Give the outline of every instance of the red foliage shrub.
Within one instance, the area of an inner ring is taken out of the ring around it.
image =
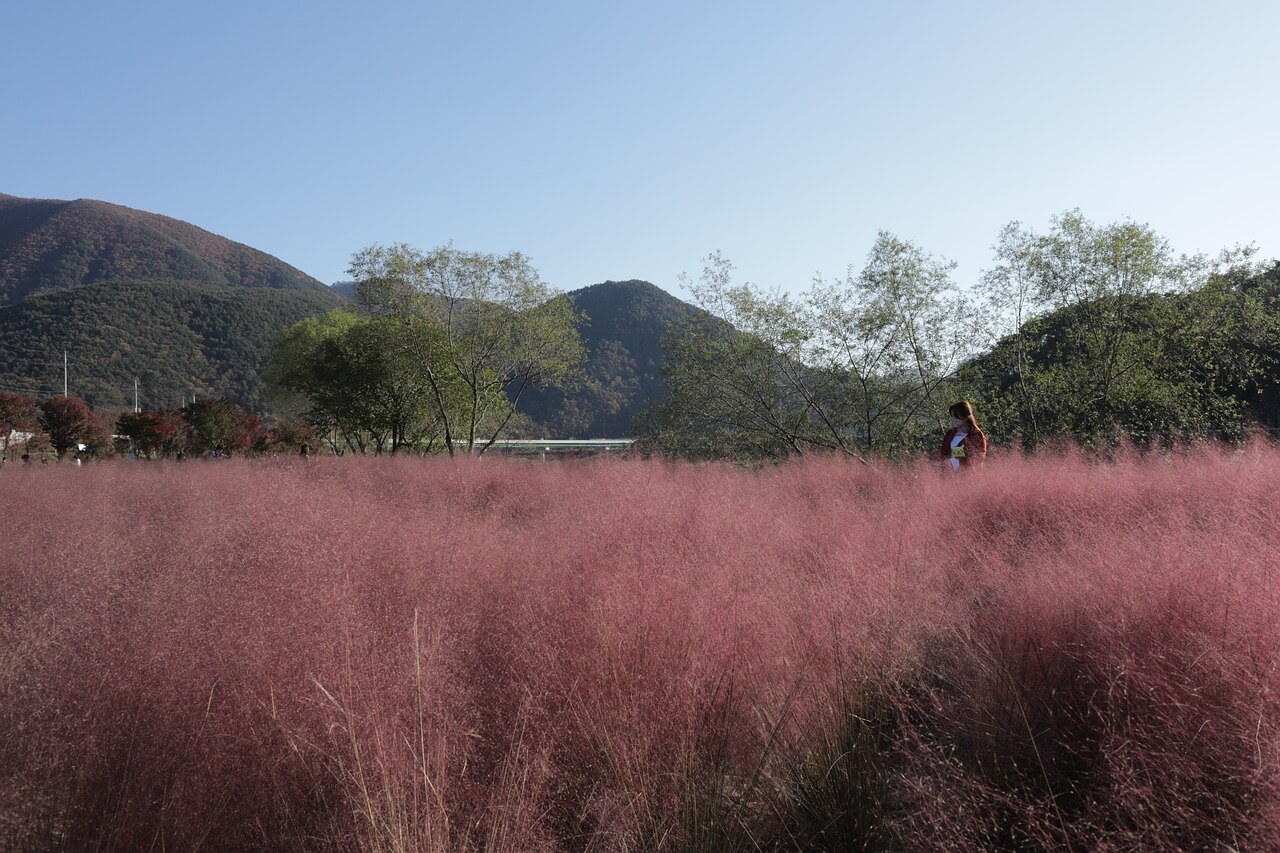
[[[1274,847],[1280,840],[1280,708],[1276,705],[1278,452],[1259,448],[1096,464],[1075,457],[994,460],[978,476],[940,477],[924,470],[815,461],[756,472],[651,463],[522,464],[498,460],[339,459],[7,469],[0,478],[8,535],[0,556],[0,847],[597,850],[601,849],[1136,848]]]
[[[38,418],[39,426],[45,431],[53,448],[60,458],[79,444],[84,444],[94,455],[109,452],[111,445],[111,434],[109,429],[84,401],[73,397],[53,397],[40,402]]]

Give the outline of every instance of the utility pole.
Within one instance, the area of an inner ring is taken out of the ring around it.
[[[67,351],[64,350],[64,397],[68,397],[68,378],[67,355]]]
[[[135,377],[134,385],[135,403],[135,407],[134,412],[137,413],[140,411],[139,402],[138,379]]]

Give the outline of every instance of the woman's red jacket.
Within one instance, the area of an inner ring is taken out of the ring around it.
[[[984,433],[978,428],[974,427],[969,430],[968,435],[960,442],[965,450],[965,456],[959,458],[961,467],[982,466],[987,450],[987,443]],[[952,451],[951,442],[958,430],[952,429],[946,433],[942,443],[941,456],[944,460],[952,457]]]

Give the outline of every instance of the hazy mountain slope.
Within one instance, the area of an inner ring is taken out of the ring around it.
[[[355,292],[356,284],[352,281],[334,282],[330,287],[331,290],[337,293],[346,299],[353,302],[357,301]]]

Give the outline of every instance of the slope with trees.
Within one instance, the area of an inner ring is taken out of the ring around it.
[[[292,324],[343,304],[337,296],[322,291],[236,288],[205,282],[159,280],[131,281],[104,282],[34,295],[19,304],[0,307],[0,387],[43,397],[62,390],[62,351],[70,352],[71,392],[97,406],[133,405],[133,380],[139,380],[142,406],[176,405],[195,392],[210,396],[229,396],[252,409],[263,412],[267,404],[258,373],[276,333]]]
[[[176,405],[194,393],[231,397],[260,412],[266,404],[257,373],[276,333],[295,322],[346,304],[340,294],[280,260],[175,219],[93,200],[59,201],[0,196],[0,388],[44,397],[62,391],[61,353],[68,352],[71,363],[71,391],[97,407],[133,404],[133,382],[138,379],[143,406]]]
[[[667,357],[662,342],[664,335],[701,311],[644,280],[609,281],[567,293],[574,310],[583,318],[579,328],[586,354],[581,382],[572,388],[535,388],[527,391],[520,407],[547,435],[559,437],[608,438],[632,436],[635,417],[644,409],[661,401],[666,396],[666,383],[661,372]]]
[[[1275,344],[1280,316],[1265,300],[1264,276],[1247,249],[1228,251],[1216,258],[1175,255],[1167,242],[1148,226],[1127,221],[1098,225],[1073,210],[1053,219],[1049,231],[1040,234],[1015,223],[1004,229],[995,247],[997,263],[984,276],[983,285],[995,337],[992,347],[961,370],[956,388],[981,404],[993,438],[1034,446],[1049,438],[1066,436],[1089,444],[1121,434],[1142,442],[1189,434],[1238,435],[1258,413],[1255,397],[1280,355]]]

